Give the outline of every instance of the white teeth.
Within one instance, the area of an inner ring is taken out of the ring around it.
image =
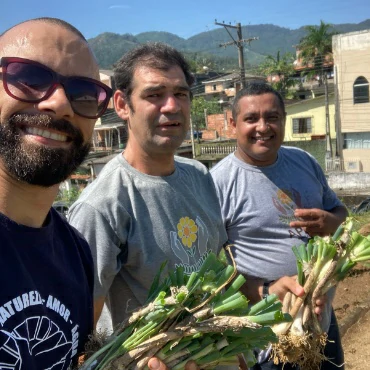
[[[66,142],[67,140],[67,136],[62,134],[58,134],[50,131],[48,130],[44,130],[39,128],[33,127],[25,127],[25,132],[32,135],[42,136],[43,137],[52,139],[57,141]]]
[[[270,137],[255,137],[255,140],[266,141],[272,138]]]

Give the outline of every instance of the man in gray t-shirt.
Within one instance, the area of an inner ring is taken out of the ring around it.
[[[284,104],[280,95],[267,84],[251,83],[239,92],[233,102],[232,122],[236,130],[237,140],[237,150],[216,165],[211,170],[219,198],[224,222],[230,242],[235,245],[234,254],[239,271],[246,276],[245,293],[252,303],[259,301],[265,293],[276,293],[282,301],[288,290],[300,297],[304,294],[303,288],[296,281],[296,260],[291,246],[303,244],[312,236],[332,234],[347,215],[347,211],[328,185],[322,170],[314,158],[306,152],[296,148],[282,147],[286,114]],[[329,329],[330,321],[329,340],[332,331],[337,329],[335,318],[331,319],[331,306],[332,296],[327,296],[325,306],[320,299],[315,311],[323,317],[323,326]],[[329,356],[335,364],[340,365],[344,362],[339,336],[334,332],[335,342]],[[252,369],[281,369],[271,362],[262,361]],[[337,368],[329,362],[325,362],[325,370]]]
[[[188,65],[180,53],[167,45],[159,43],[149,43],[140,46],[125,54],[117,64],[114,73],[115,85],[118,89],[114,94],[114,101],[117,114],[127,122],[128,140],[125,150],[108,163],[93,183],[87,187],[70,211],[70,221],[87,239],[91,247],[95,265],[94,311],[98,329],[111,331],[135,309],[145,303],[149,289],[162,263],[168,261],[166,268],[173,269],[180,264],[188,274],[199,269],[210,251],[218,252],[227,240],[227,235],[222,221],[220,208],[212,178],[203,164],[191,159],[175,157],[175,153],[189,130],[191,97],[190,87],[193,81]]]

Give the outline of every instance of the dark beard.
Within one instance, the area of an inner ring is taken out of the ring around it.
[[[82,162],[88,153],[90,148],[90,143],[84,143],[82,132],[66,120],[61,120],[53,121],[50,116],[41,114],[33,115],[23,113],[15,115],[5,122],[0,124],[0,156],[9,174],[19,180],[32,185],[47,187],[57,184],[65,180]],[[71,144],[68,149],[47,147],[42,145],[27,143],[20,134],[19,128],[26,123],[41,129],[52,128],[66,134],[72,139]]]

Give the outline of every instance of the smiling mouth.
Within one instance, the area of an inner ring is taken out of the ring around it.
[[[48,139],[50,139],[61,142],[66,142],[70,140],[68,136],[64,134],[54,132],[49,130],[36,127],[28,126],[22,128],[23,131],[27,134],[38,136]]]
[[[160,126],[158,127],[176,127],[180,125],[180,123],[176,122],[173,123],[163,124],[158,125]]]
[[[267,136],[265,137],[253,137],[252,139],[255,141],[268,141],[274,138],[274,136]]]

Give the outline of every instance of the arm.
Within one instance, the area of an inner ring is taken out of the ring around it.
[[[329,211],[314,208],[312,209],[296,209],[294,215],[302,220],[298,221],[294,221],[290,223],[290,227],[295,228],[301,228],[312,237],[316,235],[321,236],[330,235],[334,233],[338,227],[345,219],[348,215],[347,209],[343,206],[338,206]]]
[[[97,323],[99,319],[104,305],[105,297],[100,297],[102,298],[95,298],[94,301],[94,330],[96,327]]]

